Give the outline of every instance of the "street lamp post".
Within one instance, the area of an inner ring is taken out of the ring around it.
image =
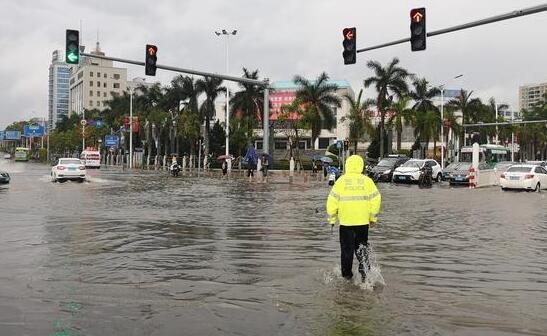
[[[129,86],[130,96],[130,125],[129,144],[129,169],[133,168],[133,88]]]
[[[225,152],[228,169],[228,171],[231,171],[231,161],[229,151],[229,88],[227,84],[226,89],[226,118],[225,120],[226,124],[225,129],[226,135]],[[225,36],[226,38],[225,58],[226,64],[226,76],[229,72],[229,56],[228,58],[229,39],[230,35],[236,36],[238,30],[234,30],[229,33],[225,28],[220,31],[215,31],[216,36]]]
[[[441,130],[441,169],[444,169],[444,149],[445,145],[444,136],[444,92],[446,83],[440,86],[441,88],[440,92],[441,94]],[[453,79],[461,78],[464,75],[462,74],[455,76]]]

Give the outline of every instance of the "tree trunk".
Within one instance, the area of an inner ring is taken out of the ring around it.
[[[357,154],[358,140],[355,140],[354,143],[354,154]]]
[[[397,146],[397,152],[400,153],[401,149],[401,145],[402,129],[399,127],[397,127]]]
[[[379,151],[380,155],[379,159],[383,158],[384,156],[384,121],[385,117],[383,113],[381,113],[381,118],[379,126],[380,130],[380,137],[379,141],[380,145],[380,149]]]
[[[209,152],[209,136],[210,124],[210,120],[207,116],[205,123],[204,136],[203,135],[204,141],[203,139],[204,151],[204,156],[208,156]]]

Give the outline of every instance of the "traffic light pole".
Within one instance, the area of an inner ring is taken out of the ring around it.
[[[269,80],[258,80],[246,78],[199,71],[195,70],[164,65],[156,64],[156,68],[171,71],[207,77],[212,77],[230,81],[255,85],[264,87],[263,129],[263,152],[270,155],[269,146],[269,93],[270,87]],[[86,53],[80,53],[81,56],[95,58],[136,65],[145,66],[145,62],[119,58]]]
[[[545,4],[514,11],[508,13],[495,16],[459,25],[430,32],[425,35],[428,37],[445,34],[452,32],[471,28],[479,26],[497,22],[546,11],[547,11],[547,3]],[[410,37],[378,45],[356,50],[357,53],[369,51],[395,45],[405,43],[410,41]]]

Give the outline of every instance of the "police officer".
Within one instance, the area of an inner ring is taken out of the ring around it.
[[[329,222],[333,227],[338,219],[340,227],[339,231],[341,251],[341,271],[344,278],[349,279],[353,278],[352,266],[354,253],[359,261],[359,271],[364,282],[368,266],[368,257],[367,253],[368,241],[368,228],[376,224],[381,202],[381,196],[372,180],[363,174],[364,162],[360,156],[352,155],[346,161],[346,173],[339,178],[334,185],[328,197],[326,206]]]

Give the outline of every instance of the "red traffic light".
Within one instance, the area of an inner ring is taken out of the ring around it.
[[[424,19],[425,13],[425,8],[415,8],[410,11],[410,16],[412,21],[418,23],[419,23]]]
[[[343,30],[343,35],[345,40],[353,40],[354,38],[355,28],[346,28],[344,29]]]
[[[156,55],[157,51],[157,47],[152,45],[147,45],[147,51],[150,56],[152,56]]]

